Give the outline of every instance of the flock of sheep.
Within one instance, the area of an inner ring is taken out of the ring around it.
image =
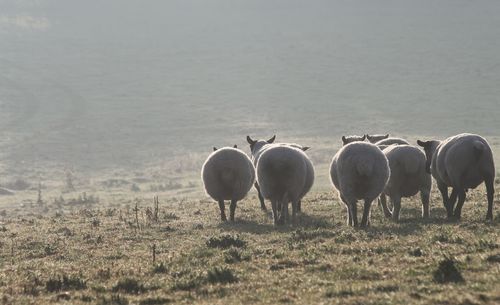
[[[441,141],[416,141],[423,150],[403,139],[390,137],[386,135],[342,136],[343,146],[334,156],[330,168],[330,178],[347,210],[347,223],[352,226],[368,226],[370,222],[370,210],[373,201],[378,198],[385,216],[398,220],[401,206],[401,198],[413,196],[420,192],[422,204],[422,217],[429,218],[429,201],[432,182],[431,175],[436,179],[438,189],[441,193],[448,218],[460,219],[462,209],[468,189],[474,189],[484,181],[487,192],[488,207],[486,220],[493,220],[493,205],[495,170],[491,148],[482,136],[471,134],[460,134]],[[214,147],[214,151],[203,164],[201,174],[206,193],[219,203],[221,221],[227,221],[224,200],[230,200],[230,220],[233,221],[237,202],[245,197],[254,184],[258,192],[261,208],[266,210],[264,199],[271,201],[274,225],[282,225],[290,221],[288,209],[290,202],[292,209],[292,223],[296,222],[296,214],[301,211],[301,200],[310,190],[314,182],[314,166],[305,152],[308,148],[294,143],[275,143],[275,136],[268,140],[254,140],[247,136],[251,151],[251,159],[235,146],[218,149]],[[362,221],[358,224],[357,209],[357,200],[363,201]],[[386,196],[390,198],[393,207],[392,211],[387,207]],[[448,195],[448,187],[452,187],[452,193]]]

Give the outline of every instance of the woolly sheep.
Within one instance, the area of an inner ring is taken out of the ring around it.
[[[390,175],[388,161],[383,152],[378,147],[373,144],[365,142],[353,142],[342,147],[334,156],[330,168],[330,174],[331,182],[337,190],[340,198],[346,206],[347,210],[348,224],[352,226],[358,226],[357,213],[357,200],[364,200],[364,209],[361,224],[364,227],[369,225],[369,217],[371,205],[374,199],[380,196],[384,189]]]
[[[247,141],[250,145],[251,150],[252,154],[252,160],[255,166],[256,166],[260,156],[265,150],[276,145],[281,146],[288,146],[293,147],[299,149],[303,151],[307,151],[311,147],[300,145],[296,143],[274,143],[275,137],[277,136],[274,136],[270,139],[266,141],[264,140],[254,140],[249,136],[247,136]],[[311,160],[307,157],[306,163],[308,167],[306,179],[306,184],[303,193],[302,197],[309,192],[314,182],[314,168]],[[262,210],[266,210],[265,202],[260,190],[258,183],[256,181],[255,186],[258,192],[258,195]],[[301,210],[301,200],[299,200],[297,210],[299,213]]]
[[[256,168],[258,185],[264,198],[270,200],[272,205],[273,217],[275,225],[283,224],[287,221],[288,215],[288,204],[292,202],[292,222],[295,223],[296,215],[299,201],[305,195],[304,191],[307,187],[308,166],[307,161],[309,160],[302,150],[286,145],[275,145],[265,150],[259,157]]]
[[[205,190],[207,194],[219,203],[221,220],[226,222],[225,207],[224,200],[230,200],[230,220],[234,222],[234,215],[237,202],[245,197],[255,181],[255,169],[249,157],[235,146],[233,149],[228,147],[219,149],[214,147],[214,151],[207,159],[203,165],[201,175]]]
[[[366,134],[366,138],[370,143],[374,144],[380,141],[388,138],[389,136],[389,134],[385,134],[385,135],[380,134],[372,135]]]
[[[429,218],[429,201],[432,182],[431,177],[425,170],[426,158],[424,153],[418,147],[407,145],[390,145],[382,151],[388,159],[390,171],[390,177],[388,182],[381,197],[381,202],[385,216],[392,216],[394,220],[398,221],[401,207],[401,198],[413,196],[420,191],[422,206],[422,218]],[[385,195],[389,196],[393,205],[393,211],[392,213],[387,209]]]
[[[464,133],[450,137],[443,141],[429,140],[431,141],[422,141],[418,140],[417,143],[424,148],[426,156],[426,170],[435,178],[438,188],[442,195],[444,207],[447,211],[448,218],[454,217],[457,219],[461,219],[461,210],[466,198],[466,193],[468,189],[474,189],[484,181],[487,193],[488,207],[486,219],[493,220],[493,207],[494,189],[495,169],[492,152],[488,143],[483,137],[473,134]],[[452,187],[452,192],[448,198],[448,187]]]
[[[346,145],[353,142],[360,142],[364,141],[366,139],[366,135],[360,136],[352,135],[350,136],[342,136],[342,139],[343,145]]]

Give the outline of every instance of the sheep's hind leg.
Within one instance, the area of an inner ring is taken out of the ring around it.
[[[267,211],[267,207],[266,209],[264,198],[262,194],[259,186],[257,182],[255,182],[254,185],[258,193],[258,197],[260,202],[261,208],[261,210],[266,211]]]
[[[353,222],[352,221],[353,219],[351,210],[350,206],[342,195],[340,195],[340,198],[344,204],[346,208],[347,212],[347,225],[349,226],[353,226]]]
[[[357,202],[355,201],[352,202],[348,204],[350,210],[351,222],[353,227],[357,227],[358,226],[357,211]]]
[[[367,227],[369,226],[370,210],[372,202],[368,200],[365,199],[363,213],[361,224],[361,227]]]
[[[280,224],[284,224],[288,222],[289,217],[288,208],[288,202],[281,202],[281,212],[279,220]]]
[[[225,213],[225,207],[224,200],[220,200],[218,201],[219,205],[221,221],[227,221],[227,219]]]
[[[494,189],[494,181],[493,177],[489,177],[485,179],[485,183],[487,192],[488,208],[486,216],[486,220],[493,220],[493,209]]]
[[[454,187],[448,201],[448,203],[446,207],[447,212],[447,216],[449,219],[453,218],[453,214],[455,203],[456,203],[458,194],[459,194],[459,190],[458,189]]]
[[[300,199],[297,203],[297,212],[301,212],[301,201]]]
[[[278,217],[277,202],[275,200],[271,200],[271,202],[273,218],[274,225],[278,225]]]
[[[295,215],[297,214],[300,201],[300,200],[296,201],[292,201],[292,224],[295,225],[296,225],[297,220],[296,219],[297,216]]]
[[[460,220],[461,216],[461,211],[466,198],[466,196],[465,189],[464,191],[463,189],[458,192],[458,202],[454,212],[454,217],[458,220]]]
[[[383,211],[386,218],[390,218],[392,217],[392,213],[391,212],[387,206],[387,198],[385,194],[381,194],[381,195],[378,199]]]
[[[230,219],[233,223],[234,221],[235,212],[237,204],[237,200],[232,200],[230,204]]]
[[[422,204],[422,216],[424,219],[430,217],[429,205],[430,199],[430,193],[426,190],[421,190],[420,193]]]
[[[401,196],[393,196],[391,199],[391,200],[393,204],[393,211],[392,216],[394,221],[399,221],[400,216],[401,204]]]
[[[443,204],[443,205],[447,211],[448,209],[448,203],[449,199],[448,194],[448,188],[445,184],[438,182],[437,181],[437,185],[440,192],[442,196]]]

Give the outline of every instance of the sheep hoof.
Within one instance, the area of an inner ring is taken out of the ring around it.
[[[488,213],[486,217],[486,221],[493,221],[493,214]]]

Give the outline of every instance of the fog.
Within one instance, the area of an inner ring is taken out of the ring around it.
[[[36,169],[38,175],[49,175],[51,170],[70,167],[74,171],[92,173],[115,168],[141,169],[192,156],[194,165],[186,166],[186,172],[197,172],[200,156],[210,152],[211,147],[237,144],[245,148],[245,136],[268,137],[275,133],[282,139],[328,146],[341,135],[380,132],[412,137],[423,136],[440,138],[462,132],[475,132],[491,138],[498,137],[500,126],[500,2],[451,0],[431,1],[370,1],[218,0],[140,1],[0,0],[0,174],[3,180]]]

